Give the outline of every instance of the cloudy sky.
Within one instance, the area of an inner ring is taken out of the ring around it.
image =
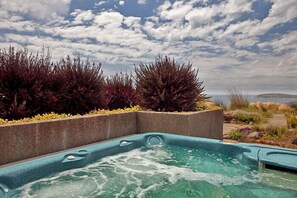
[[[194,67],[199,69],[200,79],[204,81],[207,93],[224,93],[227,87],[236,86],[247,93],[278,92],[297,93],[297,0],[181,0],[177,1],[159,0],[108,0],[104,1],[94,0],[0,0],[0,43],[2,49],[11,46],[19,48],[26,47],[33,52],[40,51],[42,46],[49,47],[54,60],[59,60],[60,56],[73,55],[80,55],[93,61],[102,63],[105,74],[109,75],[119,71],[130,71],[141,62],[150,63],[159,55],[168,55],[175,58],[180,63],[191,61]]]

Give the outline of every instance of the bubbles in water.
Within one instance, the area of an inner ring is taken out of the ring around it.
[[[258,186],[262,179],[258,172],[244,166],[235,158],[217,153],[195,149],[191,149],[174,146],[163,147],[141,148],[133,150],[129,152],[103,158],[100,160],[85,167],[62,172],[54,175],[28,184],[17,190],[17,194],[13,197],[26,197],[24,198],[39,197],[47,198],[54,197],[111,197],[167,197],[171,195],[170,197],[233,197],[230,195],[244,195],[245,190]]]

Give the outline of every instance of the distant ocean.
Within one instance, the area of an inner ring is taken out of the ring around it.
[[[256,101],[263,102],[271,102],[287,104],[294,101],[297,101],[297,98],[266,98],[258,97],[255,95],[248,95],[248,100],[250,103],[253,102],[258,102]],[[229,96],[227,95],[207,95],[211,97],[210,100],[212,101],[219,100],[223,102],[224,104],[228,106],[230,102],[229,101]]]

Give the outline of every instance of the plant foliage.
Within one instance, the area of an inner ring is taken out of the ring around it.
[[[252,114],[240,113],[235,113],[233,117],[235,120],[236,121],[248,123],[252,122],[254,123],[258,123],[260,120],[260,116],[256,114]]]
[[[8,119],[17,119],[25,117],[29,117],[36,114],[45,112],[50,100],[48,100],[50,95],[48,88],[51,78],[53,74],[51,68],[52,68],[52,64],[50,60],[50,55],[43,52],[41,55],[37,54],[35,55],[28,53],[27,49],[15,51],[11,46],[8,51],[4,50],[0,50],[0,117]]]
[[[243,133],[239,131],[233,131],[229,134],[230,138],[230,139],[234,140],[238,140],[242,138],[243,137]]]
[[[241,109],[248,108],[249,106],[249,102],[247,96],[243,95],[239,90],[234,87],[227,89],[230,102],[230,109]]]
[[[88,62],[82,63],[79,57],[71,61],[69,56],[56,64],[52,63],[50,53],[43,50],[41,54],[34,55],[25,49],[16,51],[11,46],[8,51],[4,50],[0,50],[0,118],[11,120],[52,112],[60,113],[83,114],[95,109],[104,107],[105,103],[102,96],[102,91],[104,83],[104,79],[100,65],[98,66],[92,65]]]
[[[270,125],[266,127],[265,133],[265,137],[269,139],[274,138],[280,138],[284,137],[284,135],[288,132],[288,128],[286,127],[272,126]]]
[[[196,102],[204,100],[205,96],[203,93],[204,87],[198,78],[198,70],[194,70],[191,63],[185,64],[179,64],[173,59],[172,61],[169,57],[165,56],[165,58],[158,57],[155,61],[155,63],[149,64],[143,64],[141,63],[139,67],[135,68],[136,78],[136,88],[138,92],[140,100],[140,106],[145,109],[150,109],[156,111],[196,111]]]
[[[76,57],[72,62],[69,56],[65,59],[62,59],[55,67],[55,79],[51,87],[55,92],[56,98],[59,102],[53,107],[53,111],[60,113],[80,114],[84,114],[90,111],[95,109],[104,107],[105,103],[102,93],[104,86],[104,78],[100,63],[98,66],[87,61],[85,63],[81,62],[80,58]]]
[[[136,91],[133,85],[133,80],[132,76],[127,74],[120,73],[109,77],[106,80],[104,91],[104,97],[106,100],[108,109],[112,110],[115,109],[120,109],[135,106],[137,102],[136,97]]]
[[[289,103],[289,105],[297,114],[297,101],[293,101]]]
[[[293,113],[289,114],[287,116],[287,124],[289,128],[297,128],[297,118],[295,114]]]

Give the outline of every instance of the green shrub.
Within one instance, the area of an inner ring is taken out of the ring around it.
[[[268,138],[280,138],[284,137],[284,135],[288,132],[288,128],[287,127],[271,126],[267,126],[265,130],[265,137]]]
[[[238,113],[233,116],[233,117],[235,120],[236,121],[248,123],[252,122],[254,123],[258,123],[260,120],[260,116],[259,116],[256,114],[248,114],[242,113]]]
[[[249,106],[249,102],[247,96],[244,96],[239,90],[234,87],[227,89],[230,103],[230,109],[241,109],[248,108]]]
[[[243,137],[243,133],[239,131],[233,131],[229,134],[229,138],[233,140],[238,140],[242,138]]]
[[[289,103],[289,105],[296,113],[297,111],[297,101],[293,101]]]
[[[261,112],[262,117],[265,118],[272,118],[273,117],[273,113],[272,113],[268,111],[269,112]]]
[[[198,70],[194,70],[191,63],[179,65],[174,59],[172,60],[165,56],[165,58],[157,58],[153,64],[142,64],[137,68],[135,68],[136,78],[136,86],[140,99],[140,106],[145,109],[150,109],[156,111],[196,111],[196,102],[201,101],[205,99],[205,95],[203,94],[204,88],[198,78]]]
[[[252,130],[255,131],[261,132],[265,131],[266,128],[264,126],[260,125],[254,125],[253,127],[252,125]]]
[[[292,113],[288,115],[287,118],[287,124],[289,128],[297,128],[297,119],[295,115],[295,114]]]

